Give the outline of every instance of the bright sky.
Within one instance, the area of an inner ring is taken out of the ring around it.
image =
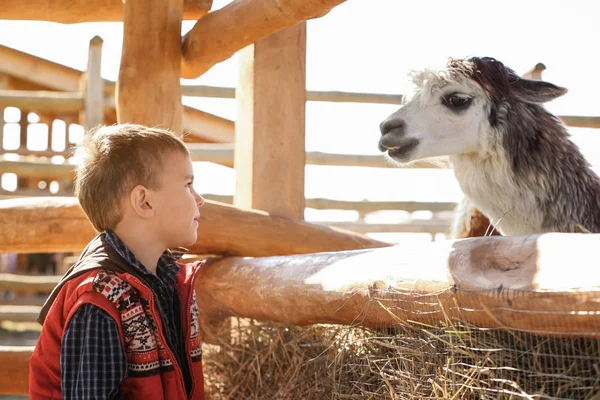
[[[600,58],[596,43],[600,39],[599,2],[592,0],[506,0],[502,2],[429,0],[409,1],[387,0],[349,0],[324,17],[308,23],[307,89],[389,93],[410,93],[406,74],[411,70],[443,64],[448,57],[493,56],[522,74],[539,62],[545,63],[544,79],[569,89],[569,94],[547,106],[557,114],[600,115],[598,70]],[[306,197],[327,197],[345,199],[408,199],[438,201],[458,200],[461,195],[450,171],[411,171],[356,168],[345,169],[308,166],[306,172]],[[96,34],[104,39],[102,76],[113,80],[117,78],[122,37],[122,25],[117,23],[65,25],[38,22],[0,21],[0,43],[79,69],[86,69],[88,41]],[[307,107],[307,150],[344,153],[377,154],[378,125],[396,106],[308,102]],[[234,173],[221,168],[204,165],[198,167],[206,178],[199,178],[200,192],[233,193]],[[236,56],[216,66],[199,79],[183,83],[234,87],[237,83],[237,60]],[[235,119],[235,101],[224,99],[184,99],[185,103],[230,119]],[[575,140],[594,163],[600,164],[600,132],[592,130],[574,130]],[[214,8],[220,8],[229,1],[214,0]],[[184,24],[184,32],[193,27],[193,21]]]

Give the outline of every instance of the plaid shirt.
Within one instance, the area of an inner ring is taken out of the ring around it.
[[[63,399],[119,399],[118,387],[127,374],[127,364],[117,324],[105,311],[91,304],[86,304],[79,308],[75,313],[65,331],[61,347],[61,382]],[[180,300],[175,288],[176,275],[179,271],[174,254],[170,251],[165,252],[158,261],[156,275],[151,273],[113,232],[107,231],[105,240],[132,266],[147,283],[154,294],[159,309],[168,346],[172,349],[183,372],[186,389],[189,395],[191,387],[191,375],[186,359],[184,338],[183,338]]]

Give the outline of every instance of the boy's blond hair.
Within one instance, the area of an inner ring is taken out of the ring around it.
[[[177,150],[189,156],[189,151],[182,140],[169,131],[135,124],[123,124],[96,128],[87,133],[76,151],[82,160],[77,170],[75,185],[75,193],[82,208],[97,231],[113,230],[122,218],[121,202],[135,186],[142,185],[150,189],[160,189],[160,174],[166,154]]]

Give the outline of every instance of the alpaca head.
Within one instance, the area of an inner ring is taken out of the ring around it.
[[[413,75],[417,91],[411,100],[380,124],[381,135],[378,148],[393,160],[403,163],[425,158],[449,155],[456,155],[486,151],[491,138],[495,138],[502,133],[504,119],[513,106],[519,103],[543,103],[554,99],[566,93],[565,89],[546,82],[520,78],[514,71],[492,58],[473,58],[466,60],[451,59],[445,68],[440,71],[427,70]]]

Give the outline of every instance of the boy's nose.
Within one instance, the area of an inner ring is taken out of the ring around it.
[[[202,196],[198,194],[197,197],[198,197],[197,202],[198,206],[200,207],[204,205],[205,204],[205,200]]]

